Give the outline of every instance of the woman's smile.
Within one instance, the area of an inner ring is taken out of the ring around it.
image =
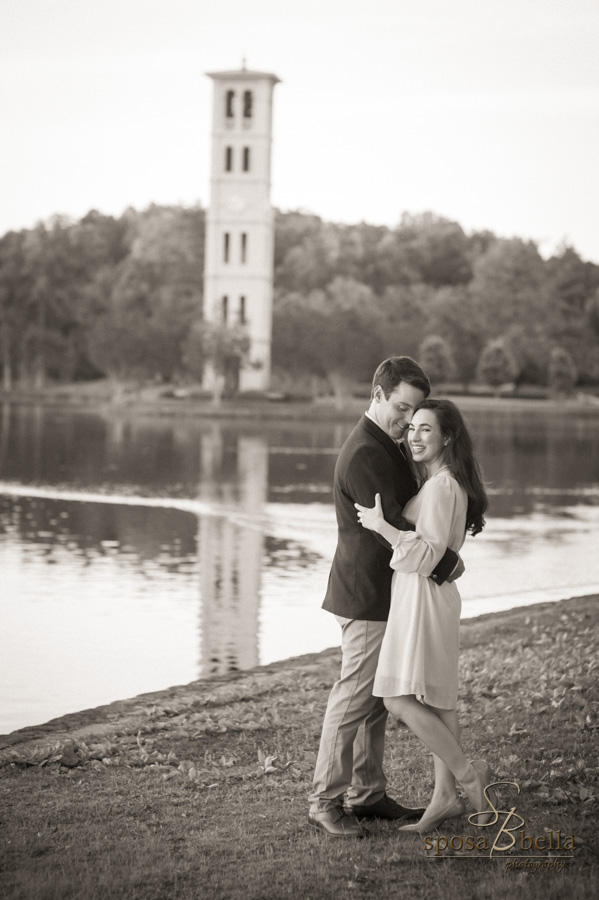
[[[425,409],[416,411],[409,426],[408,439],[413,457],[416,461],[426,463],[427,467],[437,461],[441,462],[444,454],[444,438],[435,415],[432,411]]]

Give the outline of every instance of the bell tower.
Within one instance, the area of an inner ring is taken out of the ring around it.
[[[242,325],[250,339],[249,357],[239,372],[239,391],[268,391],[270,384],[274,241],[274,216],[270,201],[273,89],[280,79],[273,74],[243,69],[208,73],[214,84],[210,206],[207,214],[203,318],[229,326]]]

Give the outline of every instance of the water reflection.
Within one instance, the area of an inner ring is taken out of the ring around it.
[[[267,495],[268,455],[265,439],[257,437],[239,437],[234,446],[235,468],[230,470],[231,456],[226,453],[221,430],[214,422],[212,426],[201,438],[201,474],[199,493],[201,499],[215,504],[234,505],[250,518],[256,515],[256,523],[235,521],[218,515],[200,516],[198,541],[200,565],[202,660],[201,672],[205,676],[240,669],[250,668],[259,664],[258,629],[264,532],[259,518]]]
[[[338,642],[336,622],[320,610],[336,537],[331,487],[337,452],[354,423],[235,422],[93,414],[4,404],[0,418],[0,552],[4,586],[1,600],[6,622],[0,664],[5,670],[0,731],[136,693],[320,649]],[[599,519],[599,415],[466,411],[492,493],[488,530],[465,546],[467,569],[461,587],[466,615],[485,611],[492,604],[511,604],[587,590],[599,584],[599,563],[593,550]],[[54,673],[49,683],[44,674],[48,665]]]
[[[582,502],[593,502],[599,479],[599,425],[597,415],[544,413],[538,409],[522,412],[506,411],[500,415],[482,411],[466,414],[472,425],[486,480],[493,492],[492,515],[512,517],[538,509],[542,497],[548,497],[549,508],[574,496]]]

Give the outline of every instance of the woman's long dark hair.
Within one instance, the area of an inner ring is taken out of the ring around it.
[[[487,496],[483,483],[479,465],[474,455],[472,440],[462,416],[456,405],[451,400],[428,398],[419,404],[415,411],[428,409],[434,412],[443,436],[450,440],[445,449],[445,459],[453,475],[466,492],[468,499],[466,529],[474,536],[481,531],[485,524],[484,514],[488,506]]]

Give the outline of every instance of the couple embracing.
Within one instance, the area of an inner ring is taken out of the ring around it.
[[[451,401],[428,399],[431,385],[421,367],[409,357],[393,357],[380,364],[373,378],[371,405],[342,447],[335,469],[334,498],[338,527],[338,542],[323,608],[335,615],[342,629],[342,663],[340,677],[332,689],[325,714],[310,803],[309,824],[333,837],[360,837],[364,833],[358,819],[378,817],[397,820],[401,831],[433,831],[443,820],[463,814],[466,806],[455,788],[459,783],[482,825],[491,818],[485,790],[492,778],[484,760],[468,761],[460,748],[457,710],[460,596],[454,581],[465,570],[458,553],[467,533],[476,534],[483,529],[487,500],[471,440],[459,410]],[[383,761],[387,714],[400,718],[434,755],[434,791],[427,808],[407,808],[387,795]]]

